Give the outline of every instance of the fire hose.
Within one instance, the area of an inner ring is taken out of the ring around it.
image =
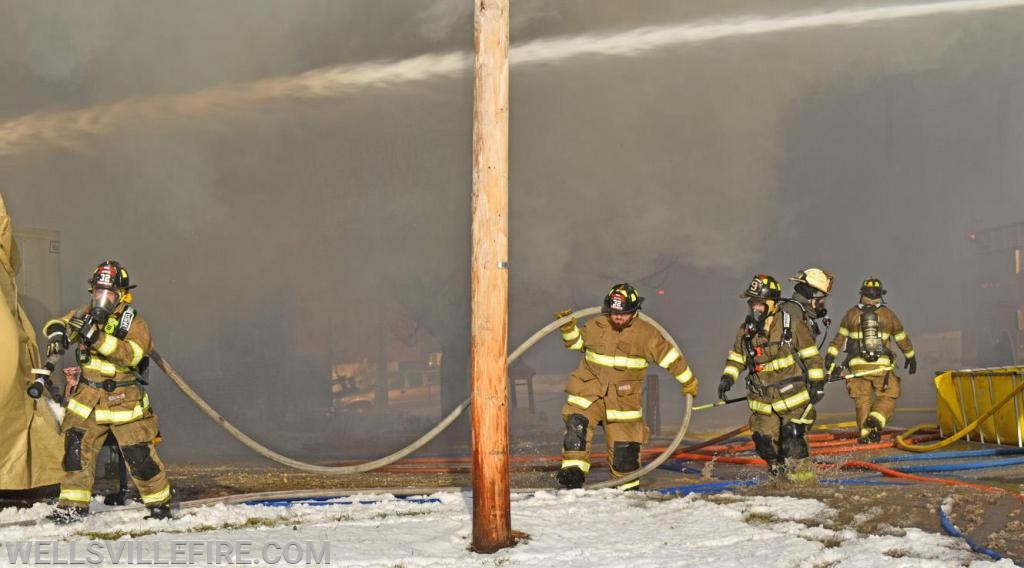
[[[472,397],[468,398],[451,411],[443,420],[417,440],[393,453],[378,459],[358,464],[339,466],[323,466],[299,461],[280,454],[260,444],[237,428],[202,399],[160,353],[154,350],[150,356],[176,386],[212,420],[229,434],[252,451],[272,461],[291,468],[314,473],[333,475],[348,475],[362,473],[385,467],[416,451],[434,439],[457,419],[469,405]],[[644,467],[622,477],[586,486],[592,489],[616,486],[637,479],[658,467],[669,458],[682,441],[688,428],[692,409],[692,397],[686,396],[685,410],[680,428],[676,436],[664,451]],[[509,365],[544,337],[574,318],[586,317],[600,312],[601,307],[592,307],[577,311],[550,323],[533,334],[508,356]],[[674,340],[660,324],[641,312],[639,316],[660,331],[678,351],[678,346]]]

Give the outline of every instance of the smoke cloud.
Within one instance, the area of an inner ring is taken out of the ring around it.
[[[411,316],[440,339],[450,360],[465,359],[468,317],[472,17],[464,3],[323,2],[177,3],[153,7],[115,1],[58,10],[34,3],[9,3],[0,30],[0,136],[0,174],[15,223],[62,231],[66,305],[84,301],[84,282],[94,265],[109,256],[125,262],[138,284],[137,303],[154,330],[156,345],[225,416],[298,457],[340,453],[346,434],[312,417],[326,399],[331,363],[375,356],[384,321]],[[789,14],[811,17],[805,2],[781,2],[767,15],[762,4],[746,2],[653,3],[642,11],[619,2],[515,2],[511,110],[511,340],[517,344],[563,307],[596,305],[611,284],[628,279],[648,298],[645,309],[677,336],[703,382],[701,399],[709,397],[744,307],[736,297],[754,271],[784,277],[815,263],[838,273],[833,312],[853,303],[858,282],[872,272],[883,278],[910,332],[955,329],[965,315],[949,306],[961,285],[945,277],[969,227],[1018,221],[1024,200],[1018,186],[1024,112],[1019,54],[1024,24],[1002,12],[975,11],[881,21],[863,18],[887,6],[830,3],[819,19],[850,9],[861,15],[843,26],[785,28],[709,42],[724,26],[778,25]],[[234,446],[158,378],[152,388],[171,455],[186,459]],[[553,339],[526,358],[540,373],[564,372],[576,362]],[[694,423],[697,429],[742,418],[739,408]],[[964,8],[997,2],[944,2]],[[555,438],[559,419],[549,414]]]

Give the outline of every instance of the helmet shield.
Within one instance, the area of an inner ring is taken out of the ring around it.
[[[769,275],[759,274],[754,276],[748,287],[740,297],[743,298],[757,298],[767,300],[779,300],[781,297],[781,287],[777,280]]]
[[[819,268],[808,268],[791,277],[790,280],[799,284],[803,284],[826,296],[830,293],[833,285],[834,277],[831,273]]]
[[[622,283],[616,285],[609,291],[604,300],[603,312],[613,314],[624,314],[633,313],[639,310],[644,299],[640,296],[635,288],[627,283]]]
[[[861,295],[874,300],[880,299],[887,292],[884,288],[881,281],[878,278],[872,277],[863,281],[860,291]]]

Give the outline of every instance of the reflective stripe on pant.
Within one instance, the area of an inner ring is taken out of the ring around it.
[[[81,437],[80,469],[67,471],[61,484],[60,506],[87,506],[95,478],[96,460],[109,433],[114,436],[124,455],[127,448],[135,448],[135,456],[130,460],[126,459],[131,476],[145,505],[152,506],[163,504],[170,500],[170,488],[164,466],[160,460],[152,443],[158,428],[156,417],[148,409],[142,419],[125,424],[96,424],[95,411],[85,419],[70,413],[66,414],[62,427],[66,437],[72,428],[85,432]],[[145,452],[140,451],[148,445]]]
[[[865,420],[871,412],[876,412],[884,416],[886,425],[891,421],[896,407],[896,401],[901,394],[901,379],[894,374],[890,372],[887,387],[885,383],[886,375],[861,377],[846,380],[846,385],[849,395],[854,401],[858,428],[863,428]]]
[[[563,406],[562,413],[563,421],[568,421],[573,414],[581,415],[587,418],[586,446],[582,451],[572,451],[562,448],[563,465],[567,467],[582,462],[589,465],[592,451],[592,443],[595,427],[600,422],[604,423],[604,430],[609,457],[608,464],[614,463],[614,447],[616,442],[633,442],[644,444],[648,441],[649,429],[643,421],[616,422],[607,422],[606,415],[606,399],[599,398],[586,409],[582,409],[578,406],[568,403]],[[625,473],[620,473],[612,469],[612,477],[621,477]]]

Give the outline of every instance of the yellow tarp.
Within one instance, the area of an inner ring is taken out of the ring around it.
[[[955,433],[1010,395],[1014,389],[1024,383],[1024,367],[1014,367],[1002,369],[977,371],[950,371],[939,375],[934,379],[938,396],[937,410],[940,429],[946,437]],[[985,420],[978,429],[967,436],[968,440],[1017,445],[1021,443],[1024,432],[1024,394],[1018,393],[1015,398],[1004,405],[990,418]]]
[[[46,486],[59,483],[63,475],[61,468],[63,445],[55,420],[42,401],[34,401],[26,395],[26,388],[32,379],[31,368],[39,366],[40,360],[34,329],[18,302],[16,277],[21,261],[10,220],[3,199],[0,194],[0,490],[20,490]]]

